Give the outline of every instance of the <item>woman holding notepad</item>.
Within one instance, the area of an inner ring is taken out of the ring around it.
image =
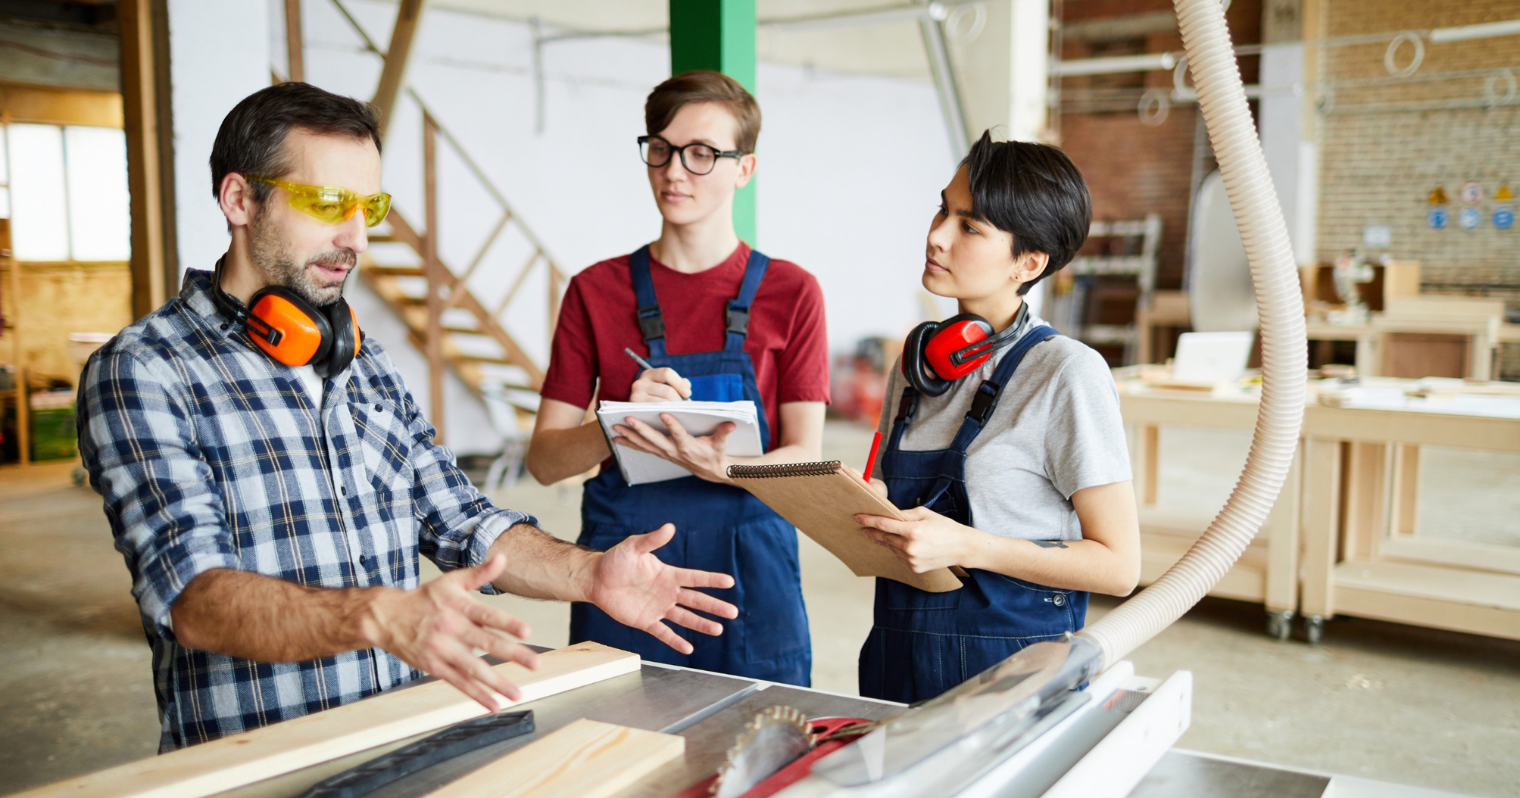
[[[943,191],[929,230],[922,286],[934,294],[957,299],[961,316],[918,326],[906,341],[901,368],[894,372],[880,427],[886,437],[871,482],[900,509],[905,520],[873,515],[855,516],[863,534],[890,550],[917,574],[957,565],[969,572],[960,589],[934,594],[891,579],[877,579],[874,625],[860,654],[859,672],[861,695],[902,702],[930,699],[1005,659],[1033,641],[1053,639],[1083,626],[1089,590],[1125,596],[1139,577],[1139,531],[1125,439],[1114,382],[1103,358],[1082,343],[1061,336],[1030,312],[1023,295],[1039,280],[1067,264],[1085,240],[1091,218],[1087,186],[1068,158],[1056,148],[1025,142],[994,142],[984,134]]]
[[[794,528],[726,477],[727,466],[736,462],[764,464],[818,459],[829,383],[822,293],[815,278],[793,263],[768,259],[737,238],[732,216],[734,196],[755,174],[760,112],[755,100],[739,83],[717,72],[697,71],[676,76],[656,87],[647,100],[640,152],[663,224],[659,238],[633,253],[593,265],[572,278],[563,302],[526,465],[537,480],[546,484],[601,466],[583,491],[581,545],[604,550],[631,536],[648,532],[648,544],[665,563],[732,574],[735,588],[714,593],[739,607],[739,616],[722,627],[710,621],[704,637],[665,624],[641,631],[622,626],[587,602],[572,605],[571,642],[593,640],[639,653],[650,660],[799,685],[810,683],[811,655]],[[612,460],[608,439],[596,421],[584,421],[593,396],[605,401],[661,402],[687,400],[754,402],[765,454],[737,459],[727,453],[728,422],[706,436],[689,435],[669,414],[661,416],[670,434],[633,419],[617,426],[611,444],[660,456],[692,473],[689,477],[629,486]],[[666,617],[702,628],[701,619]]]

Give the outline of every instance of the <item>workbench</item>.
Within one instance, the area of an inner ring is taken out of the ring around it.
[[[617,795],[621,798],[667,798],[715,773],[743,725],[760,712],[777,704],[796,707],[812,717],[841,716],[875,719],[893,717],[907,710],[903,705],[724,676],[696,670],[644,663],[638,671],[514,707],[535,712],[535,733],[498,743],[409,776],[365,798],[417,798],[579,719],[592,719],[636,728],[680,734],[686,741],[685,754]],[[1400,795],[1436,798],[1438,793],[1171,749],[1129,795],[1135,798],[1164,798],[1227,794],[1236,798],[1316,798],[1327,795],[1348,796]],[[421,737],[414,737],[223,793],[218,798],[296,798],[312,784]],[[1115,668],[1119,681],[1134,682],[1127,662]],[[123,783],[120,790],[130,792],[134,785]]]
[[[1286,639],[1294,613],[1306,616],[1306,634],[1313,643],[1322,635],[1324,619],[1346,614],[1520,640],[1520,547],[1420,534],[1415,519],[1421,447],[1435,446],[1479,452],[1520,453],[1520,386],[1464,387],[1460,381],[1365,379],[1355,387],[1310,382],[1301,443],[1284,489],[1259,535],[1211,595],[1263,603],[1268,612],[1268,632]],[[1142,583],[1153,581],[1183,554],[1206,528],[1202,522],[1184,524],[1158,507],[1159,428],[1183,427],[1246,431],[1254,428],[1259,398],[1256,389],[1235,387],[1199,392],[1157,388],[1119,373],[1121,413],[1131,432],[1131,451],[1142,533]],[[1435,386],[1436,397],[1408,398],[1404,392],[1419,385]],[[1489,390],[1501,395],[1463,396],[1459,390]],[[1338,391],[1332,405],[1319,400],[1320,392]],[[1243,463],[1232,465],[1232,477]]]

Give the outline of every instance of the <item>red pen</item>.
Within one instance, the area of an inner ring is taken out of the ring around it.
[[[871,478],[881,439],[881,432],[877,431],[874,435],[867,464],[863,473],[863,480],[869,483]]]

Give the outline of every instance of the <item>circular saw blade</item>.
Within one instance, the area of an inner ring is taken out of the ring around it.
[[[712,795],[716,798],[737,798],[752,789],[765,779],[811,750],[816,742],[804,713],[791,707],[775,706],[762,712],[747,724],[728,753],[726,761],[712,787]]]

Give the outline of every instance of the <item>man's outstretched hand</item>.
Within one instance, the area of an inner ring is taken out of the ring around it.
[[[736,618],[739,612],[734,605],[701,592],[694,588],[732,588],[735,582],[730,575],[675,567],[661,561],[652,553],[670,542],[676,531],[673,524],[666,524],[653,532],[628,537],[604,553],[597,561],[592,577],[590,601],[620,623],[646,632],[683,654],[690,654],[694,647],[663,622],[667,621],[704,634],[716,636],[722,633],[721,624],[696,614],[693,610],[728,619]]]
[[[384,588],[369,601],[362,627],[369,644],[392,654],[413,667],[445,680],[493,712],[500,709],[497,693],[513,701],[520,700],[522,691],[471,651],[481,649],[501,659],[516,662],[532,670],[538,667],[537,653],[500,635],[498,631],[526,640],[530,632],[527,624],[507,613],[475,600],[470,594],[501,574],[508,558],[499,553],[477,567],[455,570],[412,591]]]

